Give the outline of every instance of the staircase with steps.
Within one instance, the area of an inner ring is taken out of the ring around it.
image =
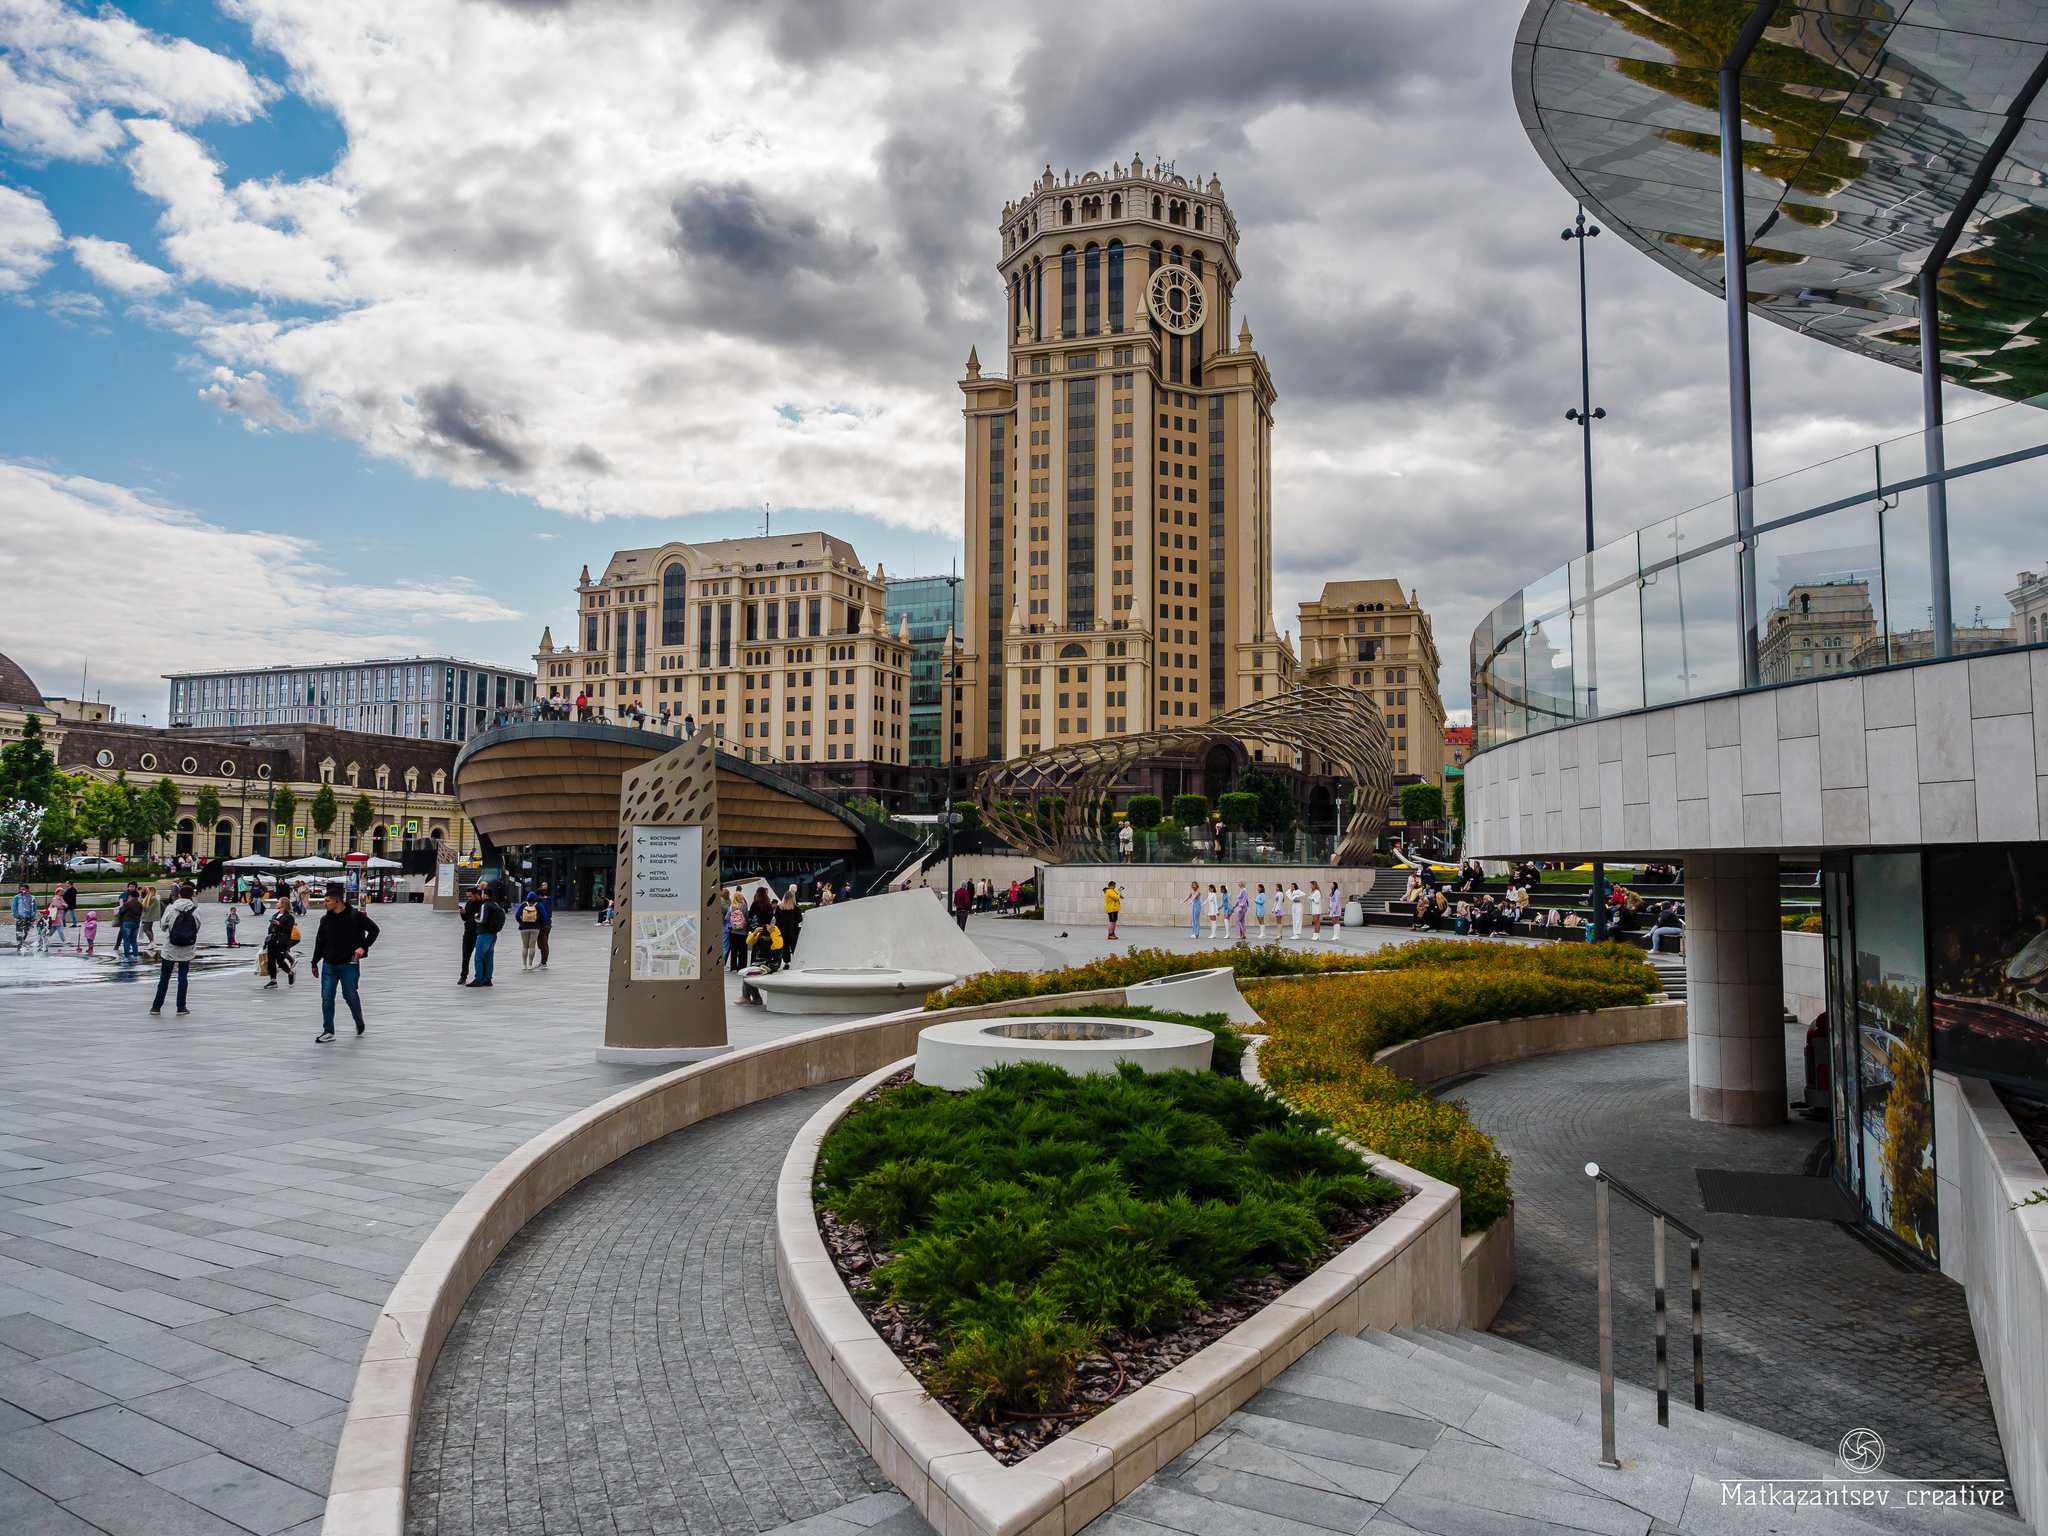
[[[1657,1426],[1654,1392],[1616,1382],[1618,1470],[1601,1467],[1598,1375],[1493,1335],[1466,1330],[1399,1329],[1331,1335],[1089,1529],[1093,1536],[1155,1536],[1162,1531],[1300,1536],[1319,1531],[1478,1533],[1548,1536],[1587,1531],[1616,1536],[1785,1532],[1805,1536],[1953,1533],[1957,1536],[2022,1536],[2026,1528],[2009,1512],[1924,1503],[1930,1485],[1847,1474],[1831,1453],[1690,1406],[1690,1358],[1675,1359],[1670,1428]],[[1742,1502],[1727,1489],[1755,1489],[1768,1478],[1784,1498],[1871,1499],[1870,1504]]]
[[[1404,895],[1410,871],[1403,867],[1375,868],[1372,884],[1364,894],[1363,903],[1365,910],[1372,912],[1387,912],[1391,902],[1399,900]]]
[[[1643,959],[1658,972],[1663,984],[1666,996],[1672,1001],[1683,1002],[1687,997],[1686,965],[1682,956],[1668,953],[1646,952]]]

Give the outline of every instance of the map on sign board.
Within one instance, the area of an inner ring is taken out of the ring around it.
[[[702,826],[633,826],[629,904],[631,923],[631,980],[695,980],[700,975],[703,832]]]

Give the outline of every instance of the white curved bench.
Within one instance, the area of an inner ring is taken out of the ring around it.
[[[880,967],[800,968],[746,978],[760,992],[767,1012],[787,1014],[850,1014],[896,1010],[919,1004],[932,993],[951,985],[960,978],[953,973]]]
[[[1110,1075],[1126,1060],[1152,1073],[1181,1069],[1203,1073],[1210,1069],[1215,1038],[1208,1031],[1178,1024],[1093,1017],[1037,1015],[1011,1018],[960,1020],[935,1024],[919,1032],[914,1078],[919,1083],[954,1091],[974,1089],[986,1067],[1025,1061],[1046,1062],[1075,1075]]]
[[[1241,996],[1231,967],[1221,967],[1182,973],[1127,987],[1128,1004],[1197,1016],[1221,1012],[1231,1023],[1261,1025],[1265,1022]]]

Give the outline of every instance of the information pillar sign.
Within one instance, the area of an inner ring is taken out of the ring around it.
[[[722,938],[722,914],[716,910],[719,882],[716,766],[711,737],[702,733],[663,756],[626,772],[621,780],[613,925],[604,1043],[597,1051],[599,1061],[638,1064],[691,1061],[727,1050],[724,974],[716,949]]]

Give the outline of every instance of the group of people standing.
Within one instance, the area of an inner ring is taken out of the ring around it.
[[[1328,940],[1322,929],[1327,916],[1333,930],[1342,923],[1343,898],[1334,881],[1326,894],[1319,881],[1311,881],[1306,892],[1294,881],[1283,890],[1278,885],[1269,893],[1263,881],[1252,888],[1240,879],[1233,893],[1225,883],[1192,882],[1182,903],[1190,909],[1191,933],[1196,940],[1202,939],[1205,917],[1209,925],[1209,940],[1216,941],[1233,937],[1243,943],[1254,930],[1258,942],[1267,942],[1266,926],[1269,916],[1274,923],[1272,942],[1302,938],[1304,918],[1309,924],[1311,942]],[[1104,887],[1103,900],[1109,939],[1114,939],[1125,895],[1113,880]]]
[[[750,902],[740,887],[721,888],[720,900],[725,940],[725,961],[729,970],[743,972],[752,964],[761,966],[772,973],[792,964],[803,924],[797,886],[792,882],[778,902],[765,882],[757,887]],[[758,990],[742,982],[742,1005],[758,1005],[762,1000]]]
[[[479,881],[459,910],[463,926],[458,984],[474,988],[494,986],[495,954],[499,936],[510,920],[521,940],[521,971],[547,968],[554,915],[548,887],[544,882],[521,891],[511,898],[509,882],[500,892],[493,892],[487,884]],[[609,905],[599,921],[609,915]]]

